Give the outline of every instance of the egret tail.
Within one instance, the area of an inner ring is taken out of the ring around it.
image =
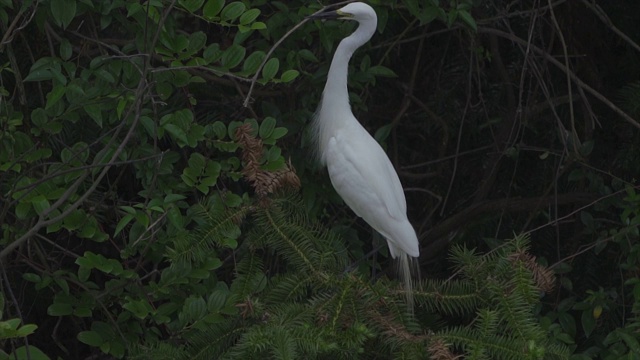
[[[397,259],[398,263],[398,271],[402,282],[403,282],[407,305],[410,312],[413,313],[414,307],[414,294],[415,282],[420,280],[419,267],[417,262],[417,258],[411,257],[405,253],[403,253],[398,255]]]

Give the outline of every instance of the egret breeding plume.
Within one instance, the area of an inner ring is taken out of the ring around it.
[[[356,49],[370,40],[377,26],[377,17],[375,11],[367,4],[357,2],[346,5],[338,10],[312,15],[311,19],[337,19],[357,21],[359,25],[355,32],[341,41],[331,63],[321,101],[314,118],[312,130],[321,164],[327,166],[332,185],[348,206],[386,239],[393,258],[399,261],[400,274],[404,283],[409,307],[413,309],[412,286],[412,271],[418,268],[409,263],[419,256],[419,246],[416,234],[406,215],[406,201],[402,186],[393,165],[380,145],[364,128],[353,115],[349,102],[347,85],[348,67],[349,61]]]

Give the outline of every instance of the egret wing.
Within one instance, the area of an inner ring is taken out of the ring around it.
[[[327,165],[333,186],[350,208],[390,241],[398,245],[407,253],[417,254],[419,250],[415,232],[408,221],[406,215],[406,203],[402,187],[397,175],[391,163],[386,154],[375,140],[360,125],[358,129],[352,128],[348,131],[337,132],[330,140],[327,149]]]
[[[389,216],[398,220],[406,219],[406,203],[404,191],[395,170],[386,153],[373,137],[358,123],[357,127],[353,127],[335,135],[333,142],[329,147],[331,153],[338,152],[340,154],[331,154],[333,158],[342,158],[337,161],[328,161],[335,163],[342,162],[349,165],[351,169],[344,169],[344,173],[358,173],[357,177],[361,182],[357,184],[349,184],[355,187],[365,187],[371,196],[375,196],[385,208]],[[345,191],[349,191],[348,187]]]

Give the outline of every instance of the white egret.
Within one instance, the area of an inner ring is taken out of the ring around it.
[[[405,286],[409,308],[413,310],[412,283],[412,272],[418,269],[411,261],[419,256],[419,243],[414,229],[408,220],[406,213],[406,201],[402,186],[393,165],[380,145],[365,129],[354,116],[350,108],[347,85],[348,63],[354,51],[371,39],[377,25],[377,17],[375,12],[369,5],[356,1],[334,11],[311,15],[311,19],[340,19],[357,21],[359,25],[355,32],[342,40],[338,46],[331,63],[321,101],[314,118],[312,131],[321,164],[327,166],[332,185],[348,206],[386,239],[393,258],[399,261],[399,271]]]

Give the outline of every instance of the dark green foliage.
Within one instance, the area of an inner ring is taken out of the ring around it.
[[[487,255],[479,256],[473,251],[462,248],[455,249],[451,259],[459,265],[460,283],[467,286],[466,294],[459,290],[450,295],[442,291],[440,302],[454,304],[456,299],[461,310],[454,310],[457,316],[473,315],[471,326],[455,327],[436,332],[435,337],[441,337],[446,342],[464,350],[469,359],[541,359],[568,358],[568,350],[556,340],[550,338],[535,318],[535,309],[539,304],[541,296],[540,284],[534,282],[534,272],[540,269],[524,260],[522,256],[528,248],[528,240],[524,237],[517,237],[511,242],[505,244]],[[420,303],[423,295],[419,291],[416,300]],[[474,309],[469,312],[466,308]]]
[[[383,278],[373,283],[362,274],[344,271],[349,259],[347,251],[332,252],[338,242],[335,237],[299,214],[300,201],[295,195],[274,198],[267,206],[255,210],[253,227],[245,239],[249,253],[236,266],[236,277],[229,290],[237,298],[242,317],[227,317],[218,323],[189,335],[186,339],[189,343],[177,359],[209,358],[215,354],[220,358],[239,359],[264,358],[356,358],[376,356],[400,358],[426,357],[430,342],[440,338],[474,359],[567,358],[567,349],[549,338],[536,319],[534,309],[539,303],[540,291],[527,264],[513,256],[526,253],[527,242],[520,237],[488,255],[482,256],[461,248],[453,252],[453,260],[458,263],[457,278],[446,281],[426,280],[420,283],[416,292],[418,311],[415,319],[407,314],[401,291],[389,291],[397,286]],[[425,319],[438,315],[458,318],[469,325],[464,327],[441,327]],[[277,257],[278,264],[266,277],[261,257]],[[142,357],[153,358],[158,347],[142,351]],[[208,214],[212,223],[219,223],[223,215]],[[433,328],[429,334],[420,328]]]
[[[408,213],[420,236],[422,278],[416,286],[416,312],[409,315],[383,239],[372,245],[370,229],[345,207],[313,160],[307,125],[314,112],[335,46],[355,25],[345,22],[308,22],[285,37],[288,31],[322,6],[310,1],[136,0],[0,0],[0,341],[0,360],[109,357],[143,359],[307,358],[450,359],[458,355],[471,359],[633,359],[640,353],[640,188],[640,102],[639,1],[453,1],[417,0],[371,1],[379,17],[378,32],[352,59],[349,74],[350,100],[357,118],[383,144],[399,172],[407,194]],[[382,243],[374,258],[364,256]]]

